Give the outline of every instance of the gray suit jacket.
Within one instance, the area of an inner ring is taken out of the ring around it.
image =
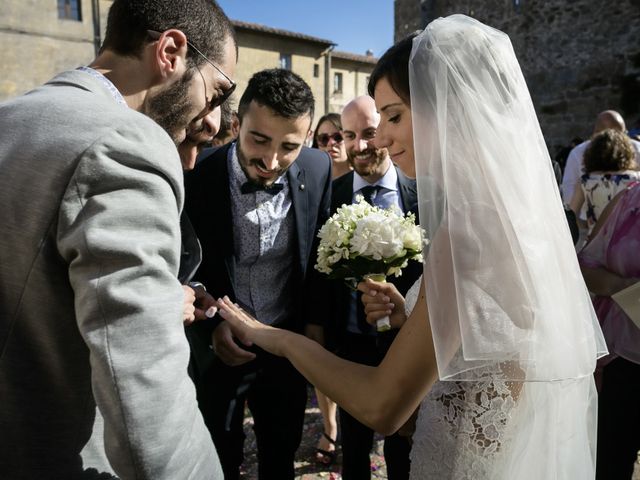
[[[105,85],[84,72],[71,71],[58,76],[43,86],[0,107],[0,479],[91,478],[94,473],[109,472],[128,479],[200,479],[223,478],[215,450],[197,407],[194,387],[187,375],[189,351],[182,324],[183,294],[177,276],[180,250],[179,214],[183,203],[182,170],[175,146],[165,131],[147,117],[115,102]]]

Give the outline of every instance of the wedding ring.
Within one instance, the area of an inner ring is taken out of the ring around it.
[[[207,291],[205,285],[200,282],[193,281],[188,283],[188,286],[194,290],[195,290],[198,288],[202,288],[205,292]]]

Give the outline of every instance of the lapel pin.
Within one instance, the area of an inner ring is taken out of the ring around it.
[[[305,186],[304,184],[300,184],[299,189],[300,191],[304,191],[305,190]]]

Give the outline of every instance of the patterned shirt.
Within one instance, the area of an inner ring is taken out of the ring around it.
[[[612,172],[595,172],[584,174],[581,178],[581,184],[585,198],[585,202],[583,206],[586,212],[588,231],[591,232],[602,212],[611,200],[620,192],[625,189],[631,184],[640,180],[640,172],[629,170],[628,171]]]
[[[87,66],[83,66],[76,69],[87,73],[100,81],[108,90],[117,103],[124,106],[128,106],[124,98],[115,85],[105,76],[96,70]]]
[[[294,214],[288,181],[285,174],[275,181],[283,185],[283,189],[274,195],[263,191],[241,194],[241,186],[248,180],[240,165],[236,149],[238,144],[233,144],[229,150],[228,163],[230,175],[231,199],[236,266],[235,273],[237,302],[264,324],[281,324],[290,318],[292,313],[292,279],[291,273],[294,267],[296,242]]]

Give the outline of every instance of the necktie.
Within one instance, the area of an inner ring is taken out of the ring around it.
[[[253,182],[247,181],[242,185],[240,190],[242,194],[254,193],[258,191],[263,191],[269,194],[274,195],[281,191],[282,191],[284,185],[281,183],[275,183],[269,186],[260,185]]]
[[[374,205],[373,202],[374,193],[376,197],[377,196],[377,192],[381,189],[379,185],[368,185],[359,190],[361,191],[360,192],[363,196],[365,201],[371,205]]]

